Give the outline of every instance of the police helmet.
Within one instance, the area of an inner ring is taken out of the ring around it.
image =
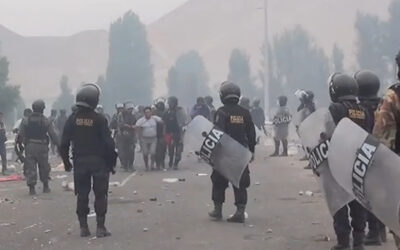
[[[354,78],[342,73],[334,73],[334,74],[330,76],[328,80],[330,97],[333,102],[337,102],[338,101],[340,97],[349,96],[357,96],[358,92],[358,86],[356,81]]]
[[[155,106],[158,110],[163,111],[165,110],[165,103],[161,101],[157,102]]]
[[[76,106],[89,108],[93,110],[97,107],[99,101],[100,93],[101,91],[99,86],[95,84],[84,84],[78,91],[76,97]]]
[[[130,102],[125,102],[124,105],[125,109],[135,109],[135,107],[134,103],[133,103],[129,101]]]
[[[33,112],[39,113],[43,113],[43,112],[45,108],[45,102],[41,99],[39,99],[35,101],[32,104],[32,108]]]
[[[285,96],[279,96],[278,99],[279,105],[282,107],[287,105],[288,98]]]
[[[221,84],[220,91],[219,91],[221,102],[224,104],[228,102],[226,101],[230,101],[236,104],[238,103],[241,95],[241,91],[239,86],[231,82],[227,81]]]
[[[360,70],[354,74],[354,77],[358,85],[358,95],[361,97],[376,97],[378,93],[380,86],[380,81],[378,76],[373,72],[369,70]]]
[[[177,106],[178,106],[178,101],[177,97],[173,96],[172,96],[168,98],[168,103],[169,107],[173,108]]]

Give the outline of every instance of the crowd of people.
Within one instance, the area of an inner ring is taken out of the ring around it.
[[[91,189],[91,178],[96,199],[95,206],[98,226],[96,236],[101,237],[110,236],[109,231],[105,227],[109,174],[114,172],[118,156],[123,170],[129,172],[136,171],[135,154],[136,144],[140,145],[145,171],[177,169],[182,158],[184,130],[189,121],[197,116],[202,116],[213,123],[215,127],[227,134],[253,154],[252,162],[257,142],[256,130],[267,132],[265,127],[266,121],[264,111],[260,106],[260,100],[256,99],[250,105],[250,98],[241,97],[241,91],[238,85],[230,82],[223,82],[219,94],[223,105],[218,109],[214,108],[212,96],[198,97],[195,104],[189,111],[179,105],[178,98],[171,96],[165,101],[160,99],[152,106],[136,107],[131,101],[114,105],[117,112],[110,118],[99,104],[100,88],[94,84],[85,84],[78,92],[72,114],[67,117],[66,110],[61,110],[57,117],[57,110],[52,110],[49,118],[44,116],[45,103],[41,99],[32,103],[32,110],[26,109],[23,117],[15,129],[17,152],[25,151],[25,155],[19,159],[24,163],[24,174],[31,195],[36,195],[37,167],[44,194],[50,192],[49,181],[50,166],[48,160],[49,149],[60,154],[66,171],[71,171],[74,167],[74,177],[77,199],[77,213],[83,238],[91,234],[87,225],[88,206],[88,196]],[[398,130],[400,118],[400,82],[390,87],[383,98],[379,98],[380,80],[374,72],[369,70],[361,70],[352,76],[342,73],[335,73],[328,79],[331,102],[328,110],[336,126],[343,118],[348,118],[372,135],[398,154],[400,142]],[[333,225],[337,238],[337,243],[331,250],[341,250],[345,249],[362,250],[365,245],[379,245],[386,240],[386,226],[357,200],[352,200],[333,214]],[[278,107],[273,117],[275,150],[271,156],[288,156],[288,141],[289,125],[292,121],[292,116],[287,106],[288,99],[285,95],[277,97]],[[233,187],[237,212],[227,221],[241,223],[245,222],[245,209],[248,201],[247,190],[250,184],[250,169],[246,165],[240,176],[240,183]],[[208,215],[215,220],[222,220],[222,206],[225,201],[225,190],[228,186],[229,178],[214,168],[211,178],[214,209]],[[313,91],[309,90],[298,90],[295,94],[300,102],[297,112],[296,127],[316,110]],[[0,153],[2,161],[2,173],[6,174],[7,165],[5,144],[6,138],[5,127],[2,113],[0,113]],[[313,172],[318,176],[318,167],[310,161]],[[395,59],[400,69],[400,52]],[[307,158],[313,149],[305,148]],[[400,245],[400,239],[395,235],[396,244]],[[321,140],[329,140],[322,133]],[[69,156],[72,144],[72,162]],[[168,154],[168,166],[164,165]],[[219,139],[213,137],[214,143]],[[367,224],[369,230],[365,235]]]

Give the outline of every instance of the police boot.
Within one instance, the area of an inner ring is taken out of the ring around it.
[[[36,193],[35,186],[33,185],[29,185],[29,195],[33,196],[37,194]]]
[[[233,216],[227,219],[228,222],[239,223],[244,223],[245,221],[245,213],[244,215],[246,205],[237,205],[237,210]]]
[[[88,225],[87,220],[87,216],[81,216],[83,217],[78,217],[80,226],[80,236],[83,237],[87,237],[91,235]]]
[[[364,250],[364,243],[365,235],[364,233],[354,232],[353,233],[353,250]]]
[[[269,156],[271,157],[275,157],[279,155],[279,153],[280,141],[275,139],[274,138],[275,147],[275,151],[274,153]]]
[[[222,218],[222,203],[216,202],[214,202],[214,210],[208,213],[210,217],[214,219],[215,220],[221,220]]]
[[[288,141],[286,140],[282,140],[283,150],[282,154],[280,155],[283,157],[289,156],[288,155]]]
[[[381,238],[379,232],[375,232],[369,231],[367,235],[366,236],[365,241],[365,245],[368,246],[377,246],[381,245]]]
[[[105,216],[103,217],[99,217],[101,216],[97,217],[97,226],[96,237],[99,238],[110,236],[111,236],[111,233],[106,229],[105,224]]]
[[[51,188],[50,190],[48,182],[44,182],[46,183],[43,183],[43,193],[50,193],[51,192]]]
[[[346,235],[340,236],[338,234],[337,239],[337,244],[330,249],[333,250],[351,250],[350,245],[350,240],[349,235]]]

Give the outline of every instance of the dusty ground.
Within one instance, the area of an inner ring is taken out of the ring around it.
[[[211,187],[209,176],[196,176],[197,172],[210,174],[210,167],[197,162],[195,158],[185,156],[180,171],[156,172],[144,172],[140,170],[129,179],[129,174],[120,172],[111,177],[113,181],[129,180],[121,187],[111,187],[109,197],[108,229],[113,233],[112,237],[103,239],[87,238],[80,238],[75,213],[75,198],[72,192],[64,191],[60,183],[65,180],[72,181],[72,177],[58,179],[64,172],[52,172],[52,194],[42,194],[38,184],[38,195],[34,198],[28,196],[24,181],[16,182],[0,183],[0,249],[133,249],[137,250],[162,249],[168,250],[209,249],[215,250],[258,249],[305,249],[314,250],[329,249],[334,243],[335,239],[331,224],[331,219],[321,193],[311,172],[303,169],[305,162],[299,162],[298,157],[276,158],[265,157],[272,149],[263,147],[258,149],[257,158],[251,167],[252,185],[249,190],[248,219],[245,224],[229,224],[225,221],[215,222],[209,220],[207,214],[211,207],[210,193]],[[225,218],[234,212],[232,189],[227,189],[228,199],[224,207]],[[163,182],[163,178],[184,178],[185,181],[170,184]],[[380,248],[366,248],[395,250],[391,236],[390,241]],[[89,222],[93,233],[95,229],[95,217],[90,217]],[[300,190],[313,192],[313,196],[299,195]],[[149,200],[157,197],[157,201]]]

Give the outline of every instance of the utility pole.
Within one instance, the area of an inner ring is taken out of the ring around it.
[[[268,35],[268,0],[264,0],[264,81],[263,85],[264,103],[264,111],[266,115],[267,120],[271,119],[270,118],[269,95],[269,54],[268,56],[269,50],[268,52],[269,45],[268,40],[269,42]]]

